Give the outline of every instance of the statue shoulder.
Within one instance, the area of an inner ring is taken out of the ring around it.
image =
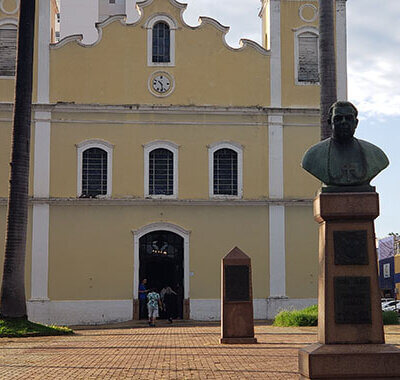
[[[386,154],[377,146],[367,141],[358,139],[359,142],[365,153],[367,160],[370,164],[372,164],[381,170],[385,169],[389,164],[389,160]]]
[[[329,149],[329,143],[330,139],[326,139],[326,140],[320,142],[312,146],[308,149],[304,155],[302,162],[302,167],[307,170],[310,168],[314,167],[317,163],[322,161],[327,158]]]

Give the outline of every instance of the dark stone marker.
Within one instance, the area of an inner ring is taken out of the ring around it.
[[[335,322],[338,324],[372,324],[371,307],[371,294],[370,277],[335,277],[334,280],[335,315]]]
[[[369,263],[368,257],[367,240],[367,230],[360,230],[358,231],[333,231],[334,245],[335,265],[368,265]]]
[[[229,302],[236,301],[250,301],[250,293],[249,266],[241,265],[233,265],[225,267],[225,273],[226,295],[225,299]]]
[[[222,295],[221,299],[222,303],[221,330],[221,336],[220,343],[227,344],[248,344],[257,342],[254,333],[253,305],[252,298],[251,267],[251,260],[246,254],[236,247],[222,259],[222,286],[221,284]]]

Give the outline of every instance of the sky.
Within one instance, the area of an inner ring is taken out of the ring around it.
[[[397,142],[400,142],[400,0],[347,0],[348,51],[348,72],[349,100],[355,104],[359,111],[360,123],[356,133],[356,137],[366,140],[382,148],[388,155],[391,165],[372,182],[380,196],[381,213],[376,222],[376,232],[378,237],[383,237],[392,232],[400,232],[400,198],[399,194],[400,162],[400,151],[397,147]],[[214,18],[224,25],[232,27],[225,38],[231,46],[238,47],[240,38],[246,38],[261,43],[261,21],[258,16],[261,0],[187,0],[188,7],[184,14],[185,22],[193,26],[198,25],[198,16],[206,16]],[[132,20],[134,16],[133,12],[127,18]],[[133,10],[134,0],[126,0],[131,3]]]

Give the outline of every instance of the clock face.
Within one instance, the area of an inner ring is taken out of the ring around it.
[[[162,74],[157,74],[159,75],[154,76],[152,82],[152,86],[154,90],[158,93],[163,94],[169,91],[171,87],[171,81],[167,76]]]

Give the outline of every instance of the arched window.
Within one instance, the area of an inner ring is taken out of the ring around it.
[[[295,32],[295,70],[296,84],[319,84],[319,68],[318,31],[314,28],[304,27]]]
[[[102,149],[98,148],[89,148],[83,152],[83,157],[82,164],[83,162],[82,173],[82,196],[94,197],[98,195],[107,195],[107,152]]]
[[[153,29],[152,42],[152,63],[158,63],[162,62],[169,63],[170,61],[170,29],[169,25],[165,22],[159,22],[154,25]]]
[[[17,29],[15,25],[10,24],[0,25],[0,77],[14,77],[15,75],[16,64],[17,36]]]
[[[230,149],[220,149],[214,153],[214,180],[213,178],[214,194],[217,195],[231,195],[238,196],[238,160],[237,153]]]
[[[145,193],[145,197],[168,198],[177,198],[178,171],[178,146],[172,142],[156,141],[145,145],[144,147]]]
[[[147,62],[148,66],[175,66],[175,31],[177,30],[178,26],[175,20],[169,16],[164,14],[153,14],[146,22],[144,26],[147,30]]]
[[[156,149],[150,152],[149,163],[149,195],[173,195],[174,170],[173,163],[173,153],[167,149],[159,148],[161,149]]]
[[[219,143],[210,148],[210,196],[215,197],[242,197],[242,148],[238,144],[226,143]]]
[[[105,141],[95,140],[88,140],[77,145],[78,151],[78,197],[111,196],[112,188],[112,154],[113,146]]]

